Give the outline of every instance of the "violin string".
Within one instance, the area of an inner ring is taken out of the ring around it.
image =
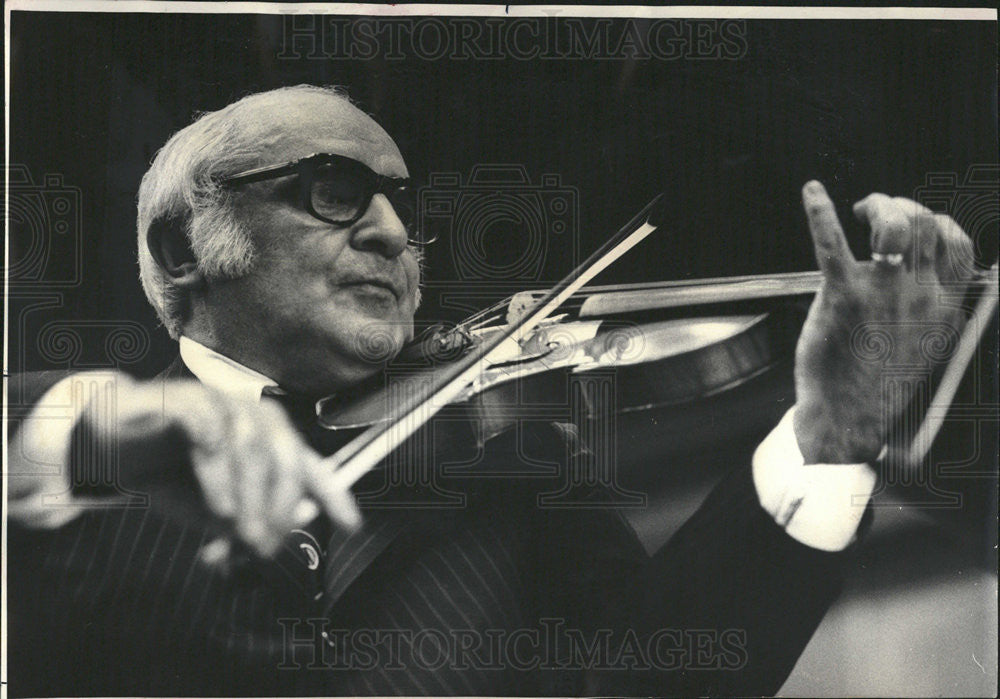
[[[479,319],[478,322],[470,323],[464,323],[462,324],[470,331],[481,329],[480,328],[498,320],[502,320],[504,316],[503,316],[502,312],[488,317]]]

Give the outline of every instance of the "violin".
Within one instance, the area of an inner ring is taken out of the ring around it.
[[[585,287],[593,278],[668,220],[658,196],[575,270],[552,289],[519,293],[449,328],[435,327],[400,353],[400,378],[352,401],[325,398],[316,403],[317,421],[328,430],[361,430],[360,434],[327,459],[339,485],[350,487],[443,410],[449,415],[448,425],[463,423],[469,428],[464,436],[480,449],[489,440],[515,427],[521,419],[546,417],[553,396],[565,396],[568,377],[614,371],[615,396],[591,396],[588,416],[609,400],[620,414],[691,403],[731,391],[791,359],[805,311],[792,305],[762,308],[759,303],[807,298],[821,287],[821,272]],[[966,328],[943,375],[927,415],[903,460],[918,466],[925,456],[997,304],[997,270],[995,265],[969,284],[982,290]],[[739,304],[758,304],[753,313],[717,313]],[[461,438],[451,430],[436,430],[446,444]],[[565,408],[557,405],[550,417],[565,419]],[[690,315],[700,306],[717,312],[711,315]],[[671,311],[688,317],[663,317]]]

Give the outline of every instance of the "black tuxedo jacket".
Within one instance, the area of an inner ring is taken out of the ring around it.
[[[460,486],[465,504],[449,508],[371,508],[360,531],[350,537],[321,520],[289,537],[285,551],[272,561],[253,561],[226,574],[198,562],[198,554],[212,534],[150,506],[93,508],[56,531],[33,530],[9,523],[9,688],[11,695],[385,695],[772,694],[779,689],[839,588],[845,555],[824,553],[796,543],[760,508],[747,465],[725,477],[691,519],[651,558],[624,519],[614,509],[539,507],[537,495],[556,484],[528,478],[472,479]],[[25,375],[12,382],[12,402],[30,406],[60,375]],[[491,458],[502,464],[514,446],[491,442]],[[186,375],[178,362],[160,380]],[[184,464],[184,444],[176,443],[179,468]]]

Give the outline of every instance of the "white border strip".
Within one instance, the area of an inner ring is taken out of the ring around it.
[[[742,19],[923,20],[997,20],[998,11],[993,8],[853,7],[803,7],[677,6],[669,7],[629,5],[611,6],[536,5],[530,6],[430,4],[395,5],[366,3],[305,3],[287,4],[260,2],[158,2],[150,0],[10,0],[6,5],[6,11],[139,13],[248,14],[321,14],[383,16],[422,16],[541,17],[559,16],[574,17],[697,18]]]

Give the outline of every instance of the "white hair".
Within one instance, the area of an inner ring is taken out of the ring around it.
[[[234,278],[247,274],[252,267],[256,253],[251,238],[229,205],[227,190],[218,184],[217,178],[256,166],[259,144],[251,137],[260,118],[260,109],[277,95],[321,94],[351,103],[343,88],[298,85],[247,96],[217,111],[200,114],[193,123],[174,134],[156,155],[139,188],[137,225],[140,278],[146,295],[171,337],[178,338],[189,311],[188,295],[174,284],[149,251],[147,238],[150,226],[159,221],[167,221],[182,227],[200,270],[207,280]]]

